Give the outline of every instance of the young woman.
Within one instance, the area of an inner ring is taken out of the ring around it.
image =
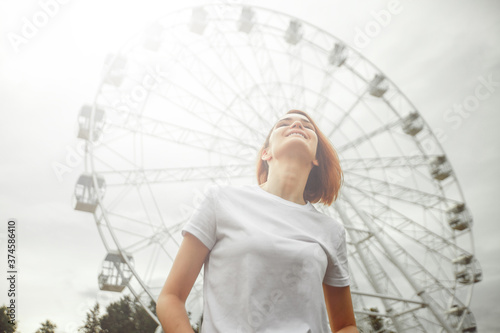
[[[157,303],[157,313],[165,333],[193,333],[185,308],[185,302],[204,263],[204,298],[202,333],[265,332],[324,333],[332,331],[346,333],[357,331],[349,286],[349,278],[344,227],[338,221],[316,210],[312,203],[319,202],[329,205],[336,200],[343,181],[343,175],[335,150],[310,117],[303,111],[291,110],[275,123],[259,153],[257,168],[258,185],[235,185],[213,186],[182,230],[183,240]]]

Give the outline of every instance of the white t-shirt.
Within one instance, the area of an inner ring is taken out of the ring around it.
[[[345,229],[338,221],[320,212],[308,201],[306,205],[297,204],[270,193],[254,184],[250,185],[219,185],[210,187],[205,197],[181,231],[184,237],[186,231],[194,235],[211,250],[204,264],[202,333],[243,333],[250,332],[323,333],[330,332],[323,291],[322,283],[340,287],[350,285],[345,238]]]

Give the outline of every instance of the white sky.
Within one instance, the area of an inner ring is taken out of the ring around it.
[[[22,333],[34,332],[46,318],[58,324],[58,332],[68,332],[82,324],[86,312],[98,299],[108,303],[113,296],[98,291],[97,276],[105,253],[92,216],[72,210],[71,201],[74,185],[83,168],[82,162],[59,182],[52,170],[53,162],[64,162],[68,147],[76,147],[76,118],[81,105],[92,101],[99,83],[101,67],[106,54],[119,48],[132,36],[172,9],[184,7],[197,1],[75,1],[64,4],[49,22],[16,53],[6,37],[7,32],[20,32],[24,17],[30,17],[40,10],[39,1],[8,1],[0,2],[0,111],[2,117],[0,123],[0,217],[3,227],[9,217],[18,218],[19,251],[18,312],[19,327]],[[440,128],[448,138],[441,143],[458,177],[468,205],[473,213],[476,254],[483,268],[483,281],[475,286],[472,307],[480,332],[500,331],[498,304],[500,297],[500,248],[497,198],[500,194],[499,154],[500,96],[500,2],[493,0],[468,1],[464,0],[418,1],[400,0],[402,12],[393,16],[390,24],[364,48],[358,49],[397,85],[413,103],[433,129]],[[387,8],[388,1],[362,1],[314,0],[304,1],[252,0],[247,3],[277,10],[299,18],[331,33],[353,47],[356,28],[363,29],[372,19],[371,12]],[[443,118],[444,112],[473,94],[481,76],[485,78],[491,76],[498,84],[491,95],[457,127]],[[5,280],[1,278],[0,304],[6,304]],[[1,253],[5,254],[5,226],[1,229]],[[5,271],[5,258],[2,254],[0,266]]]

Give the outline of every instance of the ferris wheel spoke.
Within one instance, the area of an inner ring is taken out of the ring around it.
[[[277,83],[273,86],[279,90],[279,95],[282,100],[286,98],[286,94],[284,90],[282,85],[278,83],[279,82],[279,76],[275,65],[272,59],[271,55],[267,46],[265,43],[262,28],[262,24],[258,26],[254,26],[248,34],[249,42],[252,47],[252,51],[258,67],[260,71],[260,75],[264,82],[273,82]],[[274,108],[277,110],[279,108]]]
[[[157,90],[150,90],[151,95],[158,97],[167,101],[178,108],[177,111],[181,110],[207,124],[211,125],[213,129],[220,133],[225,134],[229,137],[235,137],[238,133],[234,132],[230,133],[225,129],[229,128],[234,129],[234,123],[225,124],[224,122],[233,121],[245,129],[254,136],[258,136],[258,131],[243,120],[230,114],[227,109],[223,110],[225,116],[215,121],[209,118],[200,116],[199,109],[196,113],[194,110],[198,107],[204,108],[203,114],[212,114],[217,115],[221,113],[220,106],[193,95],[189,89],[182,86],[175,80],[168,78],[165,83],[169,89],[164,92]],[[213,85],[220,80],[214,73],[210,72],[211,75],[208,79]],[[130,116],[141,119],[145,117],[141,114],[128,113]],[[189,71],[195,71],[197,64],[195,61],[190,68],[184,68]],[[210,93],[214,99],[220,99],[220,96],[216,95],[210,89]],[[201,75],[196,77],[196,80],[200,80],[205,76]],[[176,102],[176,99],[180,99],[180,102]],[[165,123],[158,120],[155,121],[161,123]],[[154,119],[151,118],[148,120],[153,121]]]
[[[125,251],[132,254],[140,252],[144,250],[152,247],[150,242],[150,238],[146,235],[139,235],[140,239],[132,243],[124,245],[122,248]]]
[[[356,187],[351,187],[356,191],[363,196],[368,198],[378,205],[379,209],[375,215],[378,216],[378,221],[384,225],[384,227],[388,227],[410,241],[416,242],[422,246],[428,251],[432,253],[436,256],[448,261],[455,259],[458,254],[465,251],[454,243],[452,238],[446,238],[405,215],[401,212],[377,199],[377,197]]]
[[[213,151],[223,155],[238,158],[237,152],[242,149],[253,149],[251,145],[232,138],[222,137],[218,135],[205,132],[184,127],[143,116],[139,116],[133,121],[127,121],[122,124],[109,124],[109,126],[127,131],[131,133],[138,133],[152,138],[183,145],[207,151]]]
[[[429,209],[433,208],[439,204],[447,202],[454,203],[458,203],[457,201],[435,194],[422,191],[409,187],[396,184],[351,172],[346,170],[346,174],[348,174],[350,183],[346,183],[346,186],[350,188],[357,188],[361,187],[366,193],[370,193],[372,196],[377,195],[384,196],[399,201],[415,204]],[[353,180],[357,180],[356,184]]]
[[[384,295],[387,297],[378,297],[384,307],[386,312],[395,326],[400,330],[404,327],[408,327],[410,322],[409,320],[396,317],[395,314],[407,308],[407,302],[400,302],[404,298],[384,266],[380,262],[375,255],[375,253],[372,249],[372,243],[370,239],[357,238],[352,231],[349,234],[352,241],[354,242],[356,250],[356,255],[352,257],[356,259],[357,265],[361,268],[360,271],[364,272],[366,278],[377,295]]]
[[[324,72],[324,67],[318,66],[324,62],[318,61],[314,62],[309,59],[302,58],[302,63],[308,67],[320,72]],[[275,27],[269,26],[265,26],[268,30],[268,35],[271,35],[276,38],[282,38],[282,31]],[[357,95],[357,92],[343,82],[338,80],[333,75],[333,79],[335,83],[353,95]],[[281,49],[272,49],[271,47],[274,45],[270,45],[270,48],[274,53],[281,55],[289,55],[289,51],[284,51]],[[309,46],[316,47],[314,48],[322,49],[321,47],[306,40],[302,41]],[[367,82],[364,78],[362,82]]]
[[[190,62],[188,70],[197,73],[204,73],[205,75],[196,76],[197,79],[202,79],[203,86],[207,87],[207,91],[216,99],[224,103],[221,105],[231,105],[234,101],[235,96],[237,101],[241,102],[248,108],[253,111],[253,115],[257,117],[261,123],[267,123],[267,121],[253,105],[251,101],[246,96],[242,96],[239,92],[241,89],[237,76],[233,80],[232,85],[229,84],[218,75],[211,66],[210,66],[197,54],[193,52],[190,48],[185,46],[184,50],[191,58],[197,60]],[[246,122],[232,116],[229,107],[222,110],[224,118],[231,118],[234,120],[239,121],[241,125],[245,125],[245,129],[254,135],[258,135],[258,131],[248,125],[252,122]],[[235,72],[229,71],[233,75],[246,71],[246,67],[239,63],[239,70]],[[228,91],[233,93],[231,101],[221,101],[221,97],[229,95]],[[211,47],[211,51],[220,52],[218,47]],[[226,70],[229,70],[227,62],[222,61],[222,65],[225,66]],[[184,45],[184,42],[176,37],[179,44]],[[218,84],[218,89],[208,89],[208,87],[213,87]],[[220,91],[220,94],[215,94],[214,91]],[[240,89],[235,89],[235,87],[239,87]],[[251,81],[256,82],[253,78]],[[219,53],[219,57],[223,55]],[[229,51],[233,51],[231,48]],[[258,83],[256,86],[259,87]]]
[[[122,233],[122,234],[132,236],[141,238],[141,239],[145,237],[143,236],[142,236],[137,232],[131,231],[127,229],[126,230],[126,226],[121,226],[117,223],[116,223],[112,225],[112,228],[107,227],[109,228],[107,229],[112,229],[114,233],[115,232]]]
[[[400,244],[390,235],[386,232],[379,232],[377,234],[381,241],[387,248],[391,249],[392,259],[400,263],[405,263],[405,273],[410,275],[417,281],[419,281],[419,285],[429,293],[432,292],[433,294],[437,292],[442,293],[441,300],[448,299],[455,296],[441,283],[441,281],[424,266]],[[433,262],[437,267],[432,267],[443,273],[437,275],[440,277],[448,277],[450,272],[445,272],[443,265],[439,265],[442,261]],[[384,230],[379,226],[383,223],[379,217],[371,216],[365,212],[364,212],[367,217],[378,226],[379,230],[380,231]],[[436,305],[441,307],[445,304],[441,303]],[[385,249],[380,249],[383,254]]]
[[[320,91],[318,95],[318,100],[312,110],[323,110],[322,112],[318,112],[318,116],[317,123],[321,123],[325,118],[325,107],[329,100],[328,94],[334,81],[333,77],[333,73],[338,69],[332,66],[327,68],[323,76]]]
[[[138,227],[149,227],[154,228],[154,227],[151,223],[141,220],[130,217],[126,215],[120,214],[111,210],[107,210],[107,214],[110,216],[113,216],[121,220],[130,222],[134,223],[138,225]]]
[[[125,156],[117,151],[106,143],[105,142],[101,142],[99,146],[99,148],[106,148],[106,150],[112,153],[118,157],[120,158],[121,162],[125,162],[132,167],[136,168],[140,167],[131,159]],[[107,168],[111,169],[115,168],[104,159],[104,158],[108,158],[108,160],[110,155],[105,155],[103,151],[99,152],[104,156],[102,157],[98,155],[96,151],[93,151],[93,158],[94,160],[99,162],[104,166],[109,167]]]
[[[402,123],[402,121],[398,119],[387,124],[385,124],[376,129],[357,138],[352,140],[348,143],[341,146],[338,149],[339,152],[343,152],[349,149],[354,148],[358,146],[364,142],[371,140],[373,138],[378,135],[386,132],[389,131],[397,126],[400,126]]]
[[[119,226],[114,225],[113,228],[114,230],[130,236],[134,236],[137,240],[133,242],[129,242],[128,244],[120,244],[120,248],[127,253],[131,254],[135,254],[146,250],[151,248],[158,245],[173,263],[174,258],[166,248],[165,248],[163,243],[154,241],[158,236],[154,233],[149,235],[141,234],[137,232],[131,232],[124,228]]]
[[[420,155],[414,155],[410,156],[383,157],[373,158],[364,158],[352,159],[346,158],[341,161],[343,168],[347,174],[353,170],[366,170],[379,169],[402,168],[414,168],[423,166],[427,166],[430,158],[438,157],[435,155],[428,155],[424,156]]]
[[[360,235],[354,228],[346,229],[350,239],[353,243],[357,254],[356,258],[359,260],[367,275],[367,279],[377,294],[391,295],[395,297],[401,298],[402,294],[396,286],[391,277],[381,264],[371,249],[372,238],[365,239],[363,234]],[[388,299],[380,299],[387,313],[391,314],[391,320],[398,331],[402,331],[404,327],[408,325],[408,322],[396,317],[392,314],[402,305],[396,301]],[[352,219],[357,219],[356,216],[349,216],[347,211],[344,207],[343,200],[338,200],[334,202],[334,208],[338,213],[344,225],[353,227]]]
[[[277,27],[261,22],[259,26],[265,28],[268,35],[281,40],[283,37],[283,31]],[[323,61],[319,61],[313,62],[305,58],[301,59],[302,64],[306,65],[310,68],[312,68],[321,72],[324,72],[324,68],[317,65],[323,63]],[[317,52],[321,51],[325,52],[326,51],[323,47],[312,41],[304,39],[300,42],[310,47],[315,49]],[[347,85],[344,82],[337,80],[334,75],[332,78],[335,83],[353,95],[357,95],[357,92],[353,90]],[[275,45],[268,45],[269,47],[274,53],[282,55],[288,56],[291,54],[287,51],[283,51],[282,49],[274,49],[270,48]],[[363,79],[363,83],[367,81],[360,76],[359,77]],[[344,43],[339,42],[340,45]],[[279,42],[274,44],[280,44]],[[302,88],[306,88],[304,85]]]
[[[113,212],[116,208],[117,206],[126,195],[129,194],[132,189],[131,187],[127,187],[122,189],[120,189],[122,190],[113,197],[115,198],[111,198],[108,196],[105,200],[106,210],[107,214],[109,212]]]
[[[248,107],[252,109],[253,107],[248,99],[241,97],[234,88],[234,86],[230,85],[217,74],[199,55],[194,52],[179,39],[175,34],[177,44],[173,44],[184,53],[169,54],[174,58],[173,63],[191,73],[203,73],[204,75],[191,75],[194,79],[204,87],[209,94],[222,105],[226,105],[230,102],[222,100],[223,96],[228,96],[233,93],[237,100],[243,102]],[[211,104],[208,102],[192,95],[190,90],[179,85],[176,80],[172,80],[167,77],[165,82],[172,88],[178,89],[170,94],[174,96],[182,96],[182,103],[175,103],[175,98],[169,98],[169,96],[159,93],[155,90],[151,90],[150,93],[166,99],[180,109],[210,124],[219,132],[229,134],[224,129],[223,123],[214,123],[205,118],[201,118],[197,112],[193,112],[194,106],[199,105],[204,106],[207,111],[212,110],[213,113],[221,113],[220,106]],[[229,109],[223,110],[225,116],[223,120],[233,120],[237,122],[247,130],[254,135],[258,134],[253,127],[250,127],[248,123],[228,113]],[[196,60],[187,65],[184,63],[191,58]],[[217,95],[215,91],[225,92]],[[255,115],[260,115],[254,108]],[[235,133],[231,133],[230,136],[235,136]],[[186,108],[187,104],[191,108]],[[231,128],[233,126],[225,126]]]
[[[257,90],[260,96],[263,96],[268,105],[272,105],[269,95],[265,93],[263,86],[259,83],[260,81],[249,70],[248,64],[244,63],[239,55],[235,51],[235,49],[231,46],[225,33],[220,30],[219,26],[216,26],[216,33],[207,37],[214,51],[221,60],[221,62],[224,67],[233,77],[233,82],[239,91],[245,91],[246,87],[251,87]],[[268,124],[268,120],[254,107],[251,109],[254,111],[253,116],[257,118],[259,122],[256,126],[261,126],[264,124]],[[252,102],[246,94],[242,99],[246,99],[248,105],[252,105]]]
[[[332,137],[335,132],[339,129],[344,121],[349,117],[351,113],[357,105],[362,99],[366,91],[364,91],[356,100],[344,113],[341,118],[337,121],[335,127],[328,133],[328,137]]]
[[[107,182],[106,186],[120,186],[133,184],[150,183],[163,183],[193,181],[206,180],[223,177],[237,178],[238,177],[246,177],[253,172],[253,165],[243,164],[228,164],[224,165],[209,166],[193,167],[164,168],[152,169],[141,169],[143,170],[130,169],[107,171],[100,172],[100,175],[119,176],[119,178],[113,176],[113,181]]]
[[[295,105],[301,105],[305,106],[306,104],[304,100],[304,81],[302,67],[302,62],[300,61],[301,55],[302,44],[299,43],[295,45],[289,45],[288,49],[289,57],[289,70],[290,76],[289,80],[295,89],[291,90],[289,98]]]
[[[217,106],[195,96],[190,95],[188,90],[172,82],[170,86],[170,94],[174,96],[176,92],[171,89],[176,88],[181,93],[185,93],[180,104],[176,102],[169,96],[155,91],[153,94],[176,106],[181,110],[207,124],[211,125],[213,129],[232,138],[241,136],[242,132],[241,131],[243,129],[253,137],[260,137],[258,130],[250,126],[251,121],[246,122],[245,120],[235,117],[228,113],[230,109],[219,110]],[[200,116],[200,114],[207,114],[211,113],[216,114],[221,114],[222,111],[222,116],[214,120]],[[227,132],[227,128],[233,129],[233,132]],[[202,113],[198,108],[204,108]],[[234,132],[239,128],[240,128],[240,132]],[[236,122],[239,126],[234,126]]]

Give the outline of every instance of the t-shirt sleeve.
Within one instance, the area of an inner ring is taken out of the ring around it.
[[[328,265],[323,282],[326,284],[337,287],[344,287],[350,285],[350,278],[348,264],[346,242],[346,232],[344,227],[342,226],[339,237],[337,238],[338,242],[333,246],[333,250],[328,257]]]
[[[216,202],[214,198],[214,185],[207,190],[206,195],[195,209],[188,221],[180,231],[183,237],[187,231],[197,237],[210,251],[216,243]]]

